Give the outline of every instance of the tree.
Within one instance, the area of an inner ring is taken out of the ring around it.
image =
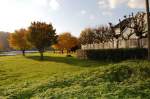
[[[133,20],[134,18],[130,16],[132,16],[133,16],[133,12],[132,15],[130,15],[129,16],[128,18],[125,14],[124,19],[122,22],[119,18],[119,23],[120,23],[119,27],[120,29],[120,33],[122,38],[125,42],[125,47],[128,48],[129,46],[128,42],[132,35],[135,34],[133,29],[131,28],[130,28],[133,24]],[[125,29],[129,29],[129,32],[124,32]]]
[[[67,32],[63,33],[58,36],[58,41],[56,45],[55,44],[55,48],[57,48],[61,50],[62,50],[62,54],[63,52],[63,50],[67,50],[67,52],[68,54],[71,50],[73,48],[77,46],[78,46],[79,43],[77,38],[71,35],[71,33]]]
[[[63,50],[60,45],[59,43],[58,45],[58,41],[56,44],[52,45],[53,50],[54,48],[54,52],[55,54],[55,50],[61,50],[63,54]]]
[[[90,28],[87,28],[83,30],[80,35],[79,39],[80,43],[84,45],[87,44],[93,44],[95,40],[95,36],[94,29]]]
[[[21,30],[16,30],[15,33],[10,33],[8,41],[9,41],[9,43],[10,47],[11,47],[18,50],[18,49],[22,51],[22,55],[25,56],[25,50],[30,48],[31,46],[27,39],[27,35],[28,31],[24,29],[19,29]]]
[[[103,49],[105,44],[105,43],[111,41],[113,37],[109,27],[105,26],[100,26],[96,28],[87,28],[81,32],[79,39],[80,43],[84,45],[86,44],[101,43],[103,44]]]
[[[121,37],[122,33],[120,32],[121,33],[117,33],[115,30],[115,26],[112,25],[112,23],[109,23],[110,27],[110,31],[111,35],[113,38],[113,43],[115,38],[116,41],[117,39],[116,43],[116,47],[119,48],[119,37]]]
[[[148,32],[144,30],[146,30],[146,26],[144,16],[145,18],[145,13],[139,12],[134,16],[133,12],[131,16],[130,14],[128,18],[125,14],[123,21],[122,19],[122,22],[119,18],[119,24],[115,25],[117,26],[112,26],[112,23],[108,23],[110,24],[110,26],[112,33],[113,34],[115,39],[117,39],[117,45],[118,43],[118,38],[121,37],[124,41],[125,39],[126,45],[127,48],[128,46],[128,42],[127,42],[133,34],[135,34],[137,38],[138,42],[138,47],[142,47],[141,44],[141,42],[140,42],[142,38],[146,38],[147,36],[146,32]],[[130,32],[124,32],[127,28],[129,31]]]
[[[0,44],[0,51],[3,50],[3,45],[1,41]]]
[[[75,52],[74,53],[79,49],[81,48],[80,43],[74,47],[71,48],[71,52]]]
[[[146,0],[146,7],[147,19],[148,31],[148,60],[150,60],[150,21],[149,16],[150,18],[149,11],[149,0]]]
[[[79,42],[77,38],[73,36],[71,36],[69,40],[70,41],[69,44],[68,48],[68,52],[73,51],[74,51],[78,48],[79,44]]]
[[[136,13],[138,14],[134,16],[132,13],[132,18],[131,16],[133,25],[132,25],[128,27],[134,30],[132,31],[136,34],[138,42],[138,47],[141,48],[142,47],[141,40],[143,38],[147,38],[147,34],[146,25],[144,17],[145,17],[145,13]]]
[[[4,51],[9,51],[10,50],[9,41],[8,43],[9,33],[7,32],[0,32],[0,42],[3,48],[1,49]]]
[[[94,33],[95,36],[93,37],[95,38],[94,43],[102,43],[103,44],[103,48],[104,48],[104,44],[109,41],[110,41],[109,28],[106,26],[101,26],[99,27],[94,29],[95,33],[94,31],[95,35]]]
[[[44,22],[33,22],[29,28],[29,30],[28,39],[33,46],[38,49],[39,52],[41,56],[41,60],[45,59],[44,58],[43,53],[45,52],[45,48],[46,48],[54,44],[55,43],[57,38],[56,31],[53,27],[52,24],[47,24]]]

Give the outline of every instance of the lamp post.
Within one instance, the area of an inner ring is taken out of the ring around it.
[[[147,18],[148,30],[148,60],[150,60],[150,22],[149,18],[150,20],[149,9],[149,0],[146,0],[146,8]]]

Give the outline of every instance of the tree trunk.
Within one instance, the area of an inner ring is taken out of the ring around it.
[[[144,48],[142,46],[142,39],[140,39],[140,48]]]
[[[69,50],[67,50],[67,56],[69,54]]]
[[[64,54],[64,52],[65,51],[61,50],[61,53]]]
[[[102,46],[104,50],[105,48],[105,43],[102,43]]]
[[[25,50],[22,50],[22,55],[25,56]]]
[[[54,55],[56,53],[54,49],[53,51]]]
[[[115,45],[114,44],[114,39],[112,42],[112,47],[113,49]]]
[[[43,52],[40,52],[40,57],[41,55],[40,59],[43,60],[44,60]]]
[[[94,43],[91,45],[93,45],[93,49],[96,49]]]
[[[129,45],[128,40],[125,40],[125,48],[129,48]]]
[[[119,40],[117,40],[116,44],[117,50],[119,47]]]
[[[140,39],[138,37],[137,42],[137,47],[140,48],[141,48],[140,43]]]

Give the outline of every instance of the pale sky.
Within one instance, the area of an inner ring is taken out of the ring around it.
[[[145,1],[146,0],[0,0],[0,31],[11,32],[12,32],[17,29],[23,28],[27,28],[30,24],[31,22],[36,21],[43,21],[48,23],[52,22],[53,26],[57,29],[57,33],[67,32],[71,32],[73,35],[78,36],[83,29],[87,27],[94,27],[98,25],[107,24],[110,22],[117,23],[119,18],[121,18],[125,15],[127,15],[133,12],[141,11],[145,11],[144,7]]]

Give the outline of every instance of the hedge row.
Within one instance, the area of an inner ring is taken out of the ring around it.
[[[112,60],[116,61],[130,59],[145,59],[147,58],[148,50],[144,48],[132,48],[128,49],[106,49],[90,50],[78,50],[77,53],[77,57],[81,59],[85,59],[100,60]]]

